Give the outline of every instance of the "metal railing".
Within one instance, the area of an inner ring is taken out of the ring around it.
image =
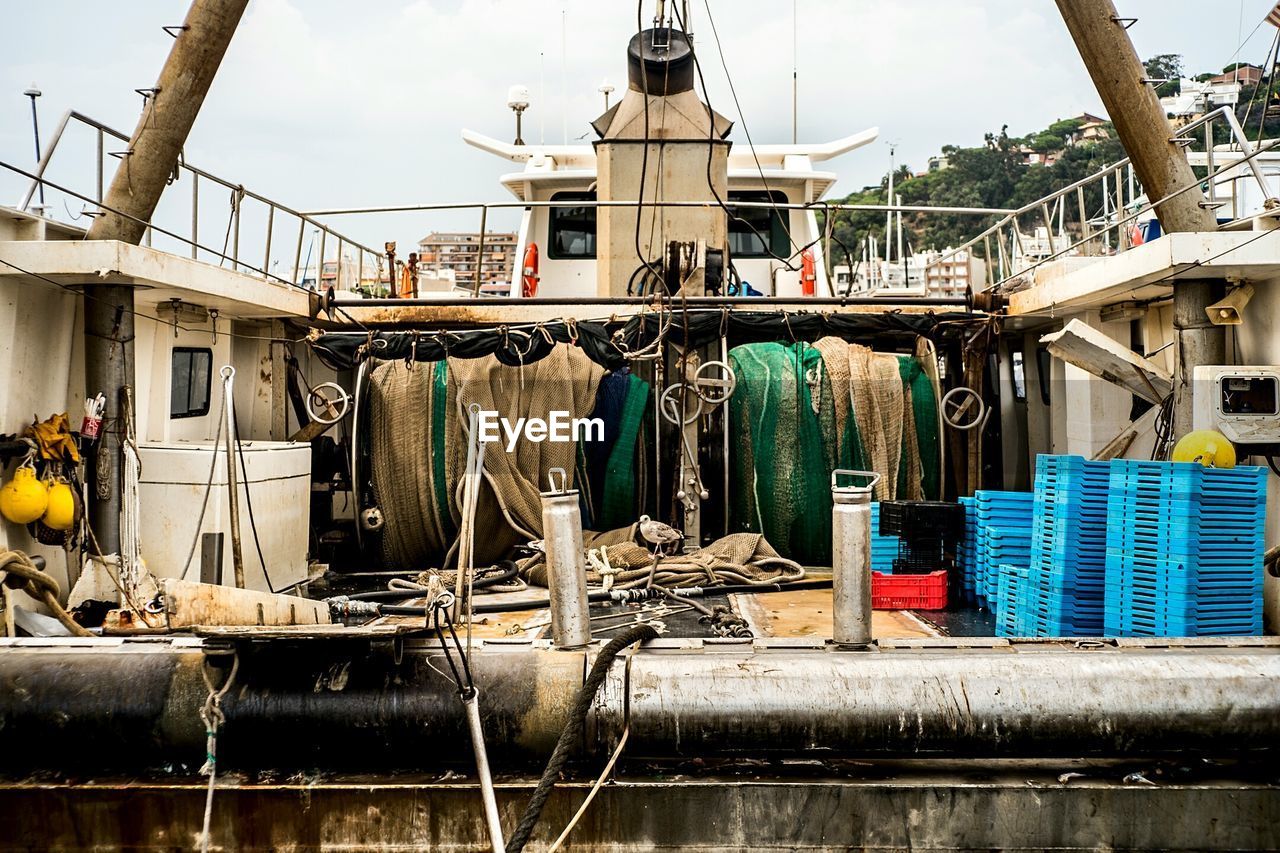
[[[980,246],[986,260],[986,289],[1004,290],[1027,283],[1025,276],[1048,262],[1070,256],[1104,256],[1123,252],[1134,246],[1133,226],[1138,220],[1184,192],[1205,191],[1204,208],[1215,211],[1227,203],[1218,197],[1218,186],[1238,180],[1244,167],[1258,184],[1268,207],[1280,203],[1267,183],[1257,157],[1278,147],[1280,140],[1258,147],[1249,141],[1232,108],[1224,106],[1178,129],[1170,141],[1189,151],[1197,144],[1204,144],[1205,176],[1155,201],[1146,198],[1128,157],[1012,212],[973,239],[948,252],[929,265],[929,270]],[[1214,130],[1220,120],[1229,129],[1232,151],[1216,151]],[[1078,234],[1071,234],[1066,225],[1066,212],[1073,205]],[[1228,161],[1219,167],[1219,158]]]
[[[326,267],[334,266],[333,282],[339,290],[353,276],[357,284],[364,283],[368,263],[372,266],[374,285],[381,283],[386,255],[337,231],[310,215],[296,210],[190,164],[181,156],[173,178],[175,184],[185,173],[191,182],[189,234],[180,234],[148,221],[143,240],[145,245],[151,245],[153,231],[175,239],[189,247],[191,259],[198,259],[202,251],[218,259],[220,265],[228,263],[233,271],[253,273],[300,287],[311,262],[303,263],[303,250],[309,228],[318,244],[315,288],[325,286]],[[122,158],[129,156],[128,135],[76,111],[68,111],[63,116],[42,152],[33,174],[4,163],[5,168],[30,179],[30,184],[16,207],[26,212],[42,187],[51,188],[99,208],[88,215],[98,215],[103,209],[105,186],[105,163],[108,156]],[[89,127],[96,136],[96,179],[93,194],[82,193],[48,181],[46,174],[66,130],[73,122]],[[202,189],[208,185],[229,193],[230,209],[221,251],[201,243],[200,199]],[[241,255],[241,224],[246,202],[264,206],[265,214],[261,267],[256,266]],[[292,276],[288,278],[270,272],[278,219],[297,219],[297,235],[293,250]],[[106,151],[107,139],[126,143],[122,151]],[[326,261],[327,248],[336,245],[336,262]],[[390,286],[394,288],[395,271],[391,269]]]

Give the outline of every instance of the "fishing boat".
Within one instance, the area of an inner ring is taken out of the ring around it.
[[[0,637],[0,839],[16,849],[438,849],[442,850],[1121,849],[1238,850],[1280,847],[1280,783],[1271,759],[1280,741],[1280,578],[1274,573],[1280,358],[1273,327],[1280,249],[1267,237],[1280,208],[1268,141],[1251,141],[1229,107],[1170,129],[1146,81],[1114,84],[1141,66],[1110,0],[1059,5],[1131,157],[1020,209],[847,205],[829,199],[836,175],[823,166],[878,139],[874,128],[826,143],[756,144],[708,101],[687,3],[661,3],[625,47],[626,93],[591,122],[590,144],[525,144],[463,130],[461,142],[516,164],[499,182],[506,200],[298,210],[189,163],[180,153],[247,0],[195,0],[132,135],[73,111],[63,117],[34,170],[0,162],[30,186],[0,217],[0,295],[10,343],[0,349],[4,638]],[[870,209],[901,231],[904,217],[967,217],[972,239],[908,267],[857,274],[833,230],[835,212]],[[478,216],[473,269],[446,280],[364,238],[370,221],[451,212]],[[519,216],[510,281],[496,287],[484,276],[489,217]],[[51,177],[86,128],[97,160],[87,187]],[[89,226],[50,217],[45,195],[86,207]],[[854,281],[895,281],[913,286],[853,293]],[[961,260],[976,277],[938,289]]]

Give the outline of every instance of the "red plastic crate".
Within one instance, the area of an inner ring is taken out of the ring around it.
[[[872,571],[872,609],[885,610],[915,609],[920,610],[944,610],[947,606],[947,571],[941,570],[926,574],[888,574],[876,571]]]

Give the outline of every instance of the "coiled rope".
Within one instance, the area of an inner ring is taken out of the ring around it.
[[[8,550],[0,554],[0,572],[6,575],[3,583],[10,588],[19,590],[44,603],[63,626],[76,636],[89,637],[94,635],[74,621],[59,601],[60,589],[55,579],[38,568],[26,553],[16,550]]]

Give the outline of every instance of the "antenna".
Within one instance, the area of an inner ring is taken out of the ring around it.
[[[793,0],[793,144],[798,144],[798,0]]]
[[[562,8],[562,75],[562,122],[563,144],[568,144],[568,109],[567,86],[567,8]]]

